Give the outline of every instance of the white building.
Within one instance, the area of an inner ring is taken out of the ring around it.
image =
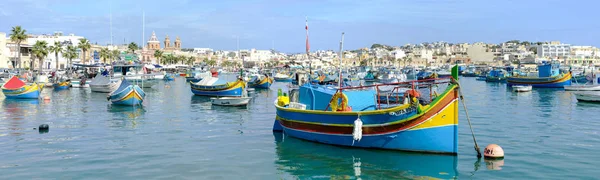
[[[537,45],[537,51],[538,57],[543,58],[558,59],[562,59],[567,58],[570,56],[571,52],[571,45],[569,44],[563,44],[558,41],[553,41],[547,44]]]
[[[10,53],[10,51],[7,47],[6,44],[7,40],[6,33],[2,32],[0,32],[0,68],[9,68],[9,59],[8,57]]]
[[[600,51],[599,48],[591,46],[571,46],[571,49],[570,56],[574,58],[592,58],[600,56],[599,51]]]
[[[250,56],[248,60],[251,61],[255,61],[262,62],[267,61],[273,58],[273,52],[272,54],[271,50],[261,50],[251,49],[250,52]]]
[[[397,59],[401,59],[405,57],[406,55],[405,51],[404,51],[400,49],[397,49],[392,51],[391,50],[390,54],[392,58]]]
[[[81,38],[82,39],[85,37],[79,36],[75,36],[74,34],[64,35],[60,32],[56,32],[52,35],[45,35],[47,34],[39,35],[29,35],[26,44],[32,46],[38,41],[45,41],[49,46],[53,46],[55,42],[59,42],[62,44],[64,51],[68,45],[71,45],[77,47]],[[48,53],[48,56],[45,58],[43,67],[44,69],[48,68],[52,69],[56,67],[56,58],[54,53]],[[59,68],[65,68],[67,63],[67,59],[62,56],[62,53],[58,53],[58,58]],[[75,59],[71,62],[80,62],[79,56]],[[78,51],[78,55],[82,52]]]
[[[208,55],[210,53],[214,52],[214,50],[210,48],[194,48],[193,50],[193,54],[194,53],[201,55]]]

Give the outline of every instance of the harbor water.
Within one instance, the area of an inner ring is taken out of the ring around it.
[[[490,161],[476,158],[472,138],[464,111],[461,104],[459,131],[459,156],[425,154],[378,150],[370,150],[326,145],[295,139],[284,134],[271,132],[276,110],[273,105],[278,88],[288,88],[286,83],[275,83],[270,90],[256,90],[248,107],[220,107],[212,106],[208,97],[194,96],[183,77],[170,82],[162,82],[150,89],[146,88],[146,97],[142,107],[113,107],[103,93],[93,93],[88,89],[76,89],[54,91],[50,88],[44,89],[43,96],[49,96],[51,100],[11,100],[0,98],[0,179],[361,179],[420,179],[432,177],[451,179],[596,179],[598,174],[596,168],[600,165],[600,153],[596,151],[600,146],[599,121],[600,104],[579,103],[570,92],[558,89],[535,89],[531,92],[521,93],[512,92],[505,84],[477,81],[473,78],[461,78],[461,85],[477,140],[482,149],[488,144],[498,144],[504,148],[506,159]],[[50,128],[46,134],[35,129],[41,124],[49,124]]]

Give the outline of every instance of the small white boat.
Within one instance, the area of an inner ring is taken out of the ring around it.
[[[89,83],[88,83],[91,90],[93,92],[109,93],[114,91],[118,88],[120,84],[120,80],[117,82],[111,82],[110,78],[105,76],[103,76],[100,74],[99,74]]]
[[[528,92],[532,90],[532,86],[530,85],[524,86],[526,85],[514,85],[513,87],[512,85],[513,91],[518,92]]]
[[[574,93],[576,98],[578,101],[593,102],[600,102],[600,93],[596,92],[572,92]]]
[[[250,97],[221,97],[219,98],[211,98],[211,101],[212,105],[223,106],[243,106],[247,105],[252,98]]]

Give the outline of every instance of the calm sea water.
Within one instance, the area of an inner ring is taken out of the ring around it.
[[[277,88],[286,88],[285,84],[277,83],[269,90],[257,91],[248,108],[212,107],[208,98],[193,96],[183,79],[179,78],[167,88],[162,83],[151,89],[146,89],[147,96],[143,108],[125,107],[113,107],[106,99],[106,94],[91,93],[89,89],[74,89],[56,92],[48,88],[42,93],[51,97],[51,101],[20,101],[0,99],[0,179],[183,179],[389,179],[420,179],[426,177],[451,178],[454,173],[460,179],[594,179],[598,176],[600,136],[599,104],[578,103],[572,94],[561,90],[535,89],[528,93],[513,93],[503,84],[491,84],[468,78],[460,79],[478,142],[483,150],[486,144],[497,143],[505,149],[506,157],[503,161],[477,160],[469,128],[461,106],[459,156],[447,156],[337,147],[298,140],[271,131],[275,110],[272,104]],[[34,128],[43,123],[51,125],[48,133],[41,134]]]

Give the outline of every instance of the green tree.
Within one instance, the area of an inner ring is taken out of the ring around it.
[[[196,59],[195,57],[191,56],[189,58],[188,56],[187,63],[188,65],[192,66],[194,63]]]
[[[131,42],[128,46],[128,50],[133,54],[136,52],[134,51],[138,49],[138,45],[134,42]]]
[[[214,67],[216,65],[216,61],[211,59],[212,60],[209,60],[205,63],[208,63],[206,64],[212,67]]]
[[[42,66],[43,60],[49,53],[48,49],[48,45],[46,41],[41,41],[37,40],[32,49],[32,53],[37,59],[38,57],[38,66],[39,68],[38,75],[41,74],[42,70]],[[32,67],[31,67],[32,69],[34,68]]]
[[[154,55],[155,58],[156,56],[158,63],[161,63],[161,61],[160,61],[163,55],[163,51],[157,50],[155,50]]]
[[[91,48],[91,44],[88,42],[90,41],[84,38],[81,38],[78,46],[81,50],[82,49],[83,54],[81,55],[83,56],[82,61],[83,59],[82,63],[86,64],[86,59],[87,55],[86,52]]]
[[[18,60],[17,61],[18,68],[21,68],[21,47],[21,43],[27,39],[26,31],[24,28],[23,30],[21,26],[16,26],[12,28],[10,36],[10,40],[16,43],[17,45]],[[15,68],[17,67],[12,67]]]
[[[229,52],[227,55],[228,57],[233,58],[237,55],[236,54],[235,52]]]
[[[112,54],[110,50],[107,48],[102,48],[99,54],[100,58],[103,59],[103,63],[107,63],[107,59],[110,59]]]
[[[51,53],[52,51],[55,55],[56,61],[56,70],[60,69],[59,68],[59,63],[58,54],[63,52],[64,51],[62,45],[59,41],[55,41],[53,46],[50,46],[49,49]]]
[[[66,48],[65,52],[63,52],[62,56],[68,60],[67,65],[69,68],[71,65],[72,60],[78,57],[77,51],[76,47],[72,46],[73,45],[68,45]]]
[[[534,52],[534,54],[537,54],[537,47],[530,47],[529,50],[530,51]]]
[[[120,55],[120,51],[116,49],[114,50],[112,50],[111,53],[111,59],[114,60],[118,60]]]

